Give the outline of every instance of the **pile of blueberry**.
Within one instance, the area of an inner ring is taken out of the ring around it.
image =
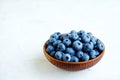
[[[56,32],[50,36],[50,37],[46,44],[46,50],[49,55],[59,60],[67,62],[78,62],[87,61],[91,59],[96,58],[105,48],[103,42],[93,36],[91,32],[86,33],[84,30],[81,30],[77,32],[74,30],[73,29],[70,33],[62,34],[60,32]]]

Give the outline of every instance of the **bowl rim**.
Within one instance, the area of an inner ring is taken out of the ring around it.
[[[94,61],[98,59],[99,59],[99,57],[103,56],[105,51],[105,49],[100,53],[101,54],[96,57],[96,58],[88,60],[89,61],[76,62],[67,62],[59,60],[49,55],[46,50],[46,44],[48,40],[44,43],[43,48],[43,50],[45,55],[49,56],[50,59],[51,57],[54,61],[58,62],[63,63],[67,64],[65,63],[70,64],[80,64],[89,63]]]

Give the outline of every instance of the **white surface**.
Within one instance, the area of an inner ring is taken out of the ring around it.
[[[72,79],[79,80],[97,80],[120,80],[120,46],[119,48],[120,43],[120,39],[119,35],[120,33],[119,29],[120,25],[120,1],[118,0],[91,0],[93,1],[87,0],[53,0],[10,0],[0,0],[0,80],[55,80],[74,80]],[[92,32],[95,36],[100,38],[105,44],[106,48],[106,51],[104,56],[100,62],[92,68],[81,71],[75,72],[70,72],[59,69],[55,67],[51,64],[48,62],[43,53],[43,49],[42,49],[44,42],[48,39],[50,34],[54,32],[58,31],[63,33],[68,32],[73,29],[78,30],[82,29],[84,30]]]

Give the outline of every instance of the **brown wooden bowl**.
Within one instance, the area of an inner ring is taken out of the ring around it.
[[[43,47],[43,50],[46,57],[52,64],[62,69],[70,71],[76,71],[86,69],[91,67],[98,63],[100,61],[104,54],[105,50],[100,53],[100,55],[93,59],[87,61],[81,62],[66,62],[58,60],[49,55],[46,51],[46,42]]]

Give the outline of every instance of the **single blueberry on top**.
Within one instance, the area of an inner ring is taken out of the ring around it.
[[[83,50],[86,52],[90,52],[93,48],[93,46],[89,43],[85,43],[83,47]]]
[[[95,37],[91,37],[91,40],[90,40],[95,46],[96,44],[96,38]]]
[[[66,46],[70,46],[72,42],[71,41],[71,40],[66,38],[66,39],[63,40],[63,42]]]
[[[50,36],[49,42],[51,43],[53,43],[57,40],[55,38],[51,37]]]
[[[59,40],[56,40],[53,44],[54,48],[55,47],[63,41]]]
[[[89,42],[90,46],[91,44],[92,49],[94,49],[94,45],[93,42]]]
[[[55,54],[55,58],[59,60],[62,60],[63,54],[63,52],[59,51],[58,50]]]
[[[73,42],[73,47],[74,49],[79,51],[80,50],[82,49],[83,45],[79,40],[77,40]]]
[[[73,40],[76,40],[80,37],[76,34],[78,33],[72,33],[70,38]]]
[[[84,30],[80,30],[78,33],[79,37],[82,37],[87,34],[86,33]]]
[[[90,42],[90,36],[87,34],[81,37],[82,41],[86,43],[89,42]]]
[[[105,48],[103,43],[99,43],[98,45],[97,43],[97,47],[99,51],[103,51]]]
[[[96,56],[97,56],[101,53],[97,50],[94,50],[96,51]]]
[[[94,58],[96,58],[96,51],[95,50],[91,50],[89,54],[91,56],[89,57],[93,59]]]
[[[61,34],[59,37],[60,40],[69,39],[70,35],[68,34]]]
[[[71,62],[79,62],[79,61],[78,57],[74,56],[71,57]]]
[[[56,52],[54,51],[52,51],[51,53],[50,51],[50,55],[53,57],[54,57]]]
[[[65,54],[63,54],[63,61],[68,62],[72,61],[71,60],[71,55],[67,53]]]
[[[91,38],[93,36],[91,32],[87,32],[87,33]]]
[[[51,53],[54,49],[55,48],[51,45],[49,45],[46,47],[46,51],[49,53]]]
[[[70,39],[75,40],[77,40],[79,37],[76,31],[73,30],[69,33],[71,34]]]
[[[96,40],[96,44],[98,44],[102,43],[102,41],[98,39]]]
[[[74,30],[72,30],[71,29],[70,34],[78,33]]]
[[[66,53],[68,53],[73,56],[74,54],[75,56],[75,52],[73,48],[69,47],[67,48],[66,49]]]
[[[59,37],[61,34],[60,32],[55,32],[55,35],[56,33]]]
[[[83,52],[82,51],[78,51],[76,55],[78,58],[82,58],[83,54]]]
[[[86,53],[84,53],[82,59],[84,61],[88,61],[90,58],[88,54]]]
[[[67,50],[66,49],[65,45],[63,43],[59,43],[61,44],[58,44],[56,50],[63,51]]]
[[[53,38],[58,39],[60,37],[55,33],[51,35],[50,38]]]

